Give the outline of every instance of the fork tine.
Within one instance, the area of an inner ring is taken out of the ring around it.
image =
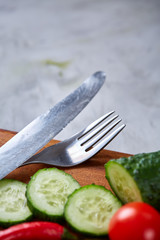
[[[124,124],[122,125],[109,135],[108,137],[104,138],[105,139],[99,142],[101,143],[99,143],[90,150],[88,152],[90,155],[90,157],[97,153],[98,152],[102,149],[114,139],[125,127],[126,125]]]
[[[82,131],[82,134],[79,138],[83,137],[84,135],[88,133],[88,132],[94,128],[104,120],[115,112],[116,111],[112,111],[102,116],[98,119],[96,120],[88,126]]]
[[[97,134],[108,125],[118,117],[118,115],[117,115],[113,117],[107,121],[104,120],[106,120],[106,118],[98,124],[95,126],[98,126],[101,122],[105,121],[103,124],[102,124],[98,127],[94,129],[93,127],[90,131],[89,130],[87,135],[87,133],[80,138],[79,140],[81,144],[81,145],[86,144],[84,143],[88,141]]]
[[[83,145],[86,150],[91,147],[103,137],[117,125],[121,120],[120,118],[119,120],[118,120],[110,126],[107,128],[106,128],[99,133],[94,137]]]

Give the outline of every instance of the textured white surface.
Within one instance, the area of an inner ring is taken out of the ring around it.
[[[160,8],[160,0],[116,0],[112,1],[102,0],[53,0],[33,0],[0,0],[0,128],[18,131],[40,114],[44,112],[68,94],[92,73],[98,70],[106,71],[107,77],[105,85],[82,113],[62,132],[56,138],[62,140],[81,130],[97,118],[109,111],[115,110],[127,125],[124,131],[111,143],[106,148],[112,150],[131,153],[146,152],[159,150],[160,120]],[[61,62],[68,61],[68,65],[64,68],[49,64],[45,64],[46,60]]]

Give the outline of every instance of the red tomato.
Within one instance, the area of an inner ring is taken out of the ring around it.
[[[111,240],[160,240],[160,214],[154,208],[147,204],[142,202],[133,202],[125,205],[120,208],[113,216],[110,222],[109,227],[109,236]]]

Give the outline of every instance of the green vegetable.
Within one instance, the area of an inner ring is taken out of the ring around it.
[[[70,175],[61,170],[59,170],[56,168],[50,168],[46,169],[42,169],[36,172],[32,177],[27,187],[27,191],[26,194],[29,206],[35,216],[40,218],[40,219],[60,222],[63,220],[64,206],[67,200],[68,196],[69,195],[76,189],[80,187],[79,183]]]
[[[143,201],[151,205],[160,211],[160,151],[157,152],[139,154],[126,158],[114,159],[105,164],[106,177],[115,193],[123,203],[131,202],[136,201]]]
[[[70,195],[67,202],[65,206],[64,215],[66,220],[72,229],[83,234],[91,236],[105,236],[108,232],[108,225],[112,216],[121,206],[120,201],[108,190],[105,187],[97,185],[87,185],[76,190]]]
[[[25,196],[26,188],[26,184],[16,180],[8,179],[2,179],[4,180],[0,180],[0,225],[4,227],[6,227],[19,223],[30,220],[32,216],[32,214],[30,210],[27,205],[27,200]]]

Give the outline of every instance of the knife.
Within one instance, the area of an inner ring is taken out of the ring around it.
[[[95,73],[82,83],[78,88],[48,111],[38,117],[29,124],[5,144],[0,148],[0,179],[1,179],[18,167],[32,156],[45,145],[63,129],[70,121],[74,119],[91,100],[96,94],[102,86],[105,80],[105,73],[101,71]]]

